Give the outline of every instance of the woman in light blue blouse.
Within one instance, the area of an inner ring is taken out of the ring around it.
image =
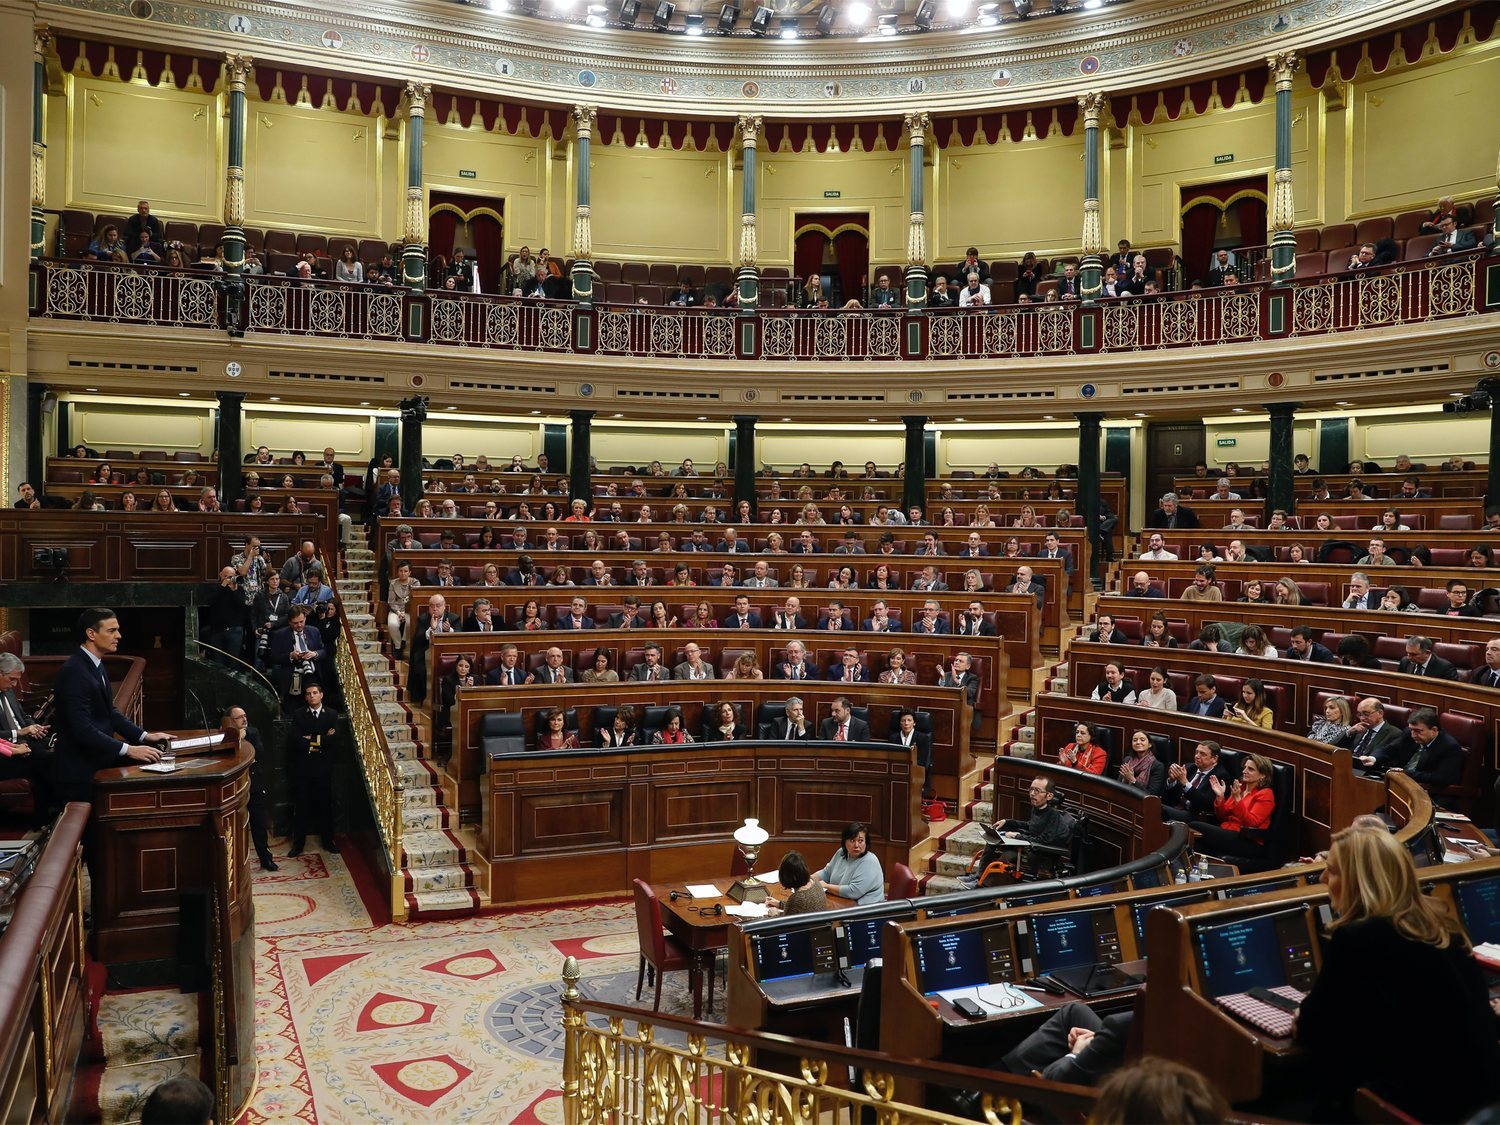
[[[830,894],[855,901],[861,905],[885,900],[883,873],[878,859],[868,851],[868,830],[864,824],[856,822],[850,824],[843,830],[841,847],[831,858],[828,864],[814,876],[815,882]]]

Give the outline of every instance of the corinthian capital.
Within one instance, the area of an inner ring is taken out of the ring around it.
[[[1272,73],[1277,91],[1290,90],[1295,75],[1301,65],[1301,60],[1295,51],[1285,51],[1267,56],[1267,63]]]
[[[589,105],[575,104],[570,111],[570,115],[575,125],[577,136],[581,139],[587,139],[591,137],[592,129],[596,122],[598,113],[597,107]]]
[[[1084,119],[1085,128],[1097,128],[1107,105],[1107,96],[1101,91],[1092,91],[1082,95],[1078,99],[1078,104]]]
[[[903,126],[913,145],[925,144],[926,133],[930,128],[930,114],[925,111],[915,111],[907,113],[903,116]]]
[[[229,86],[231,92],[244,93],[246,82],[253,65],[253,59],[250,55],[232,52],[227,52],[224,57],[224,63]]]
[[[759,115],[743,114],[738,116],[736,124],[736,130],[743,145],[754,148],[763,132],[763,118]]]
[[[34,28],[33,50],[36,61],[40,62],[48,51],[53,41],[53,37],[49,26],[44,23],[37,23]]]
[[[405,84],[403,93],[407,105],[409,117],[425,117],[425,108],[431,96],[431,85],[413,80],[409,80]]]

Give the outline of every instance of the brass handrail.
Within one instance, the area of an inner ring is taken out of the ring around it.
[[[274,699],[279,701],[280,695],[275,685],[266,675],[253,665],[236,656],[201,639],[197,639],[195,643],[202,648],[218,653],[232,661],[244,670],[258,679],[264,684]]]

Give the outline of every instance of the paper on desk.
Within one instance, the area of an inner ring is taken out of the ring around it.
[[[755,876],[755,880],[763,884],[770,885],[779,885],[779,872],[769,872]]]
[[[729,904],[724,907],[726,914],[733,916],[747,918],[758,918],[765,917],[769,912],[768,908],[765,903],[745,902],[738,904]]]
[[[716,886],[707,884],[688,884],[686,888],[689,895],[694,898],[715,898],[722,897],[722,893]]]
[[[1469,822],[1469,818],[1465,815],[1460,813],[1443,811],[1435,811],[1433,815],[1435,820],[1446,822]]]
[[[166,773],[175,772],[178,767],[176,763],[159,762],[155,763],[145,764],[140,767],[143,771],[159,773]]]
[[[990,1014],[1011,1014],[1044,1007],[1039,999],[1015,986],[1009,988],[999,985],[982,985],[977,987],[969,986],[940,991],[936,994],[951,1002],[961,998],[976,1000]]]
[[[170,745],[173,750],[177,751],[197,749],[220,745],[226,741],[226,735],[222,731],[214,734],[187,738],[170,740]]]

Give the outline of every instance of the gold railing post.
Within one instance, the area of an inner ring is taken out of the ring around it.
[[[578,1058],[580,1046],[579,1033],[585,1021],[582,1011],[576,1005],[580,997],[577,986],[581,973],[577,959],[569,955],[565,960],[561,974],[564,982],[562,1023],[565,1035],[562,1090],[565,1125],[581,1125],[581,1109],[579,1095]]]

